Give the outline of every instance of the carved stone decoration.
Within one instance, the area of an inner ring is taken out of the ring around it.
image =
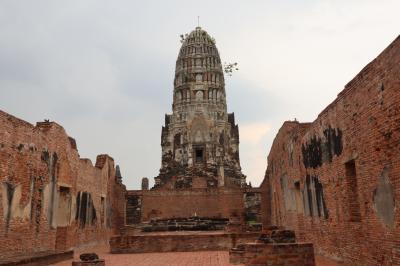
[[[161,137],[162,155],[162,164],[159,175],[155,178],[156,182],[155,188],[190,188],[194,177],[194,173],[201,173],[200,177],[205,179],[208,186],[228,186],[241,187],[245,185],[245,177],[242,173],[238,154],[239,148],[239,138],[238,127],[235,123],[234,114],[228,114],[226,102],[224,76],[220,57],[214,41],[206,31],[198,27],[190,33],[183,43],[176,62],[173,98],[173,107],[172,114],[166,115]],[[185,132],[178,144],[176,136]]]

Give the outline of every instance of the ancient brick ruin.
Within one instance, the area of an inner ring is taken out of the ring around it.
[[[75,140],[67,135],[62,126],[50,121],[38,122],[35,126],[0,110],[0,263],[14,262],[18,264],[29,263],[36,258],[43,265],[70,257],[74,248],[102,243],[109,243],[111,253],[130,253],[218,250],[229,251],[231,264],[260,265],[315,265],[315,255],[327,257],[345,265],[400,265],[400,221],[396,205],[399,198],[400,148],[400,36],[351,81],[331,104],[322,111],[313,123],[286,121],[278,132],[268,156],[268,165],[262,185],[256,189],[246,184],[246,178],[241,171],[239,156],[239,130],[234,120],[234,115],[227,112],[224,72],[215,42],[202,28],[198,27],[183,40],[176,64],[172,114],[166,116],[161,138],[162,162],[154,187],[149,188],[149,178],[143,177],[140,190],[126,190],[120,169],[109,155],[99,155],[94,165],[89,159],[80,158]],[[93,254],[83,255],[74,265],[85,265],[87,256],[91,263],[106,263]]]
[[[186,38],[183,42],[176,63],[173,97],[173,114],[165,116],[165,124],[162,128],[161,140],[162,154],[162,162],[159,175],[155,179],[155,185],[151,190],[143,189],[139,191],[127,191],[127,225],[139,224],[156,218],[161,219],[189,218],[195,216],[220,219],[228,219],[235,216],[243,220],[246,216],[243,212],[246,196],[252,194],[248,201],[252,206],[247,208],[252,214],[247,216],[248,220],[260,221],[260,192],[251,189],[246,183],[245,177],[241,171],[239,156],[239,130],[234,119],[234,114],[227,113],[226,96],[223,71],[220,57],[213,38],[198,26]],[[148,187],[148,179],[143,179],[142,184],[147,184],[141,187]]]
[[[156,187],[165,186],[176,188],[190,188],[195,186],[206,187],[241,186],[245,185],[245,177],[241,172],[239,157],[239,132],[233,113],[227,114],[226,96],[223,71],[221,60],[215,44],[215,40],[210,37],[207,32],[198,27],[185,38],[180,51],[176,63],[173,98],[173,114],[165,116],[165,124],[162,128],[161,142],[162,150],[162,165],[159,176],[155,178]],[[202,179],[193,180],[197,177]]]
[[[258,188],[252,188],[246,184],[245,176],[241,172],[239,157],[239,131],[232,114],[227,114],[223,72],[220,58],[213,39],[199,26],[184,39],[177,61],[174,86],[173,115],[167,115],[161,138],[162,154],[162,166],[159,174],[155,179],[155,186],[149,191],[146,185],[142,185],[142,190],[128,190],[126,194],[126,225],[119,236],[112,237],[110,241],[111,253],[169,252],[173,251],[232,250],[232,263],[251,263],[257,259],[259,263],[274,256],[279,259],[274,266],[285,260],[285,256],[296,256],[297,260],[292,259],[287,262],[304,262],[308,265],[314,265],[314,256],[312,244],[298,244],[293,237],[291,243],[258,243],[258,250],[266,250],[279,245],[276,249],[272,249],[267,255],[258,256],[252,253],[252,260],[243,260],[235,257],[247,258],[249,254],[245,247],[256,242],[263,230],[262,223],[263,219],[262,208],[267,209],[266,192]],[[268,230],[272,234],[294,231]],[[142,184],[148,184],[147,179],[143,179]]]
[[[124,194],[125,188],[115,174],[114,160],[108,155],[98,155],[94,166],[89,159],[80,158],[75,140],[67,135],[64,129],[55,122],[38,122],[35,126],[4,112],[0,110],[0,178],[1,182],[0,205],[0,262],[38,256],[45,257],[71,249],[77,246],[106,242],[115,231],[124,224],[124,215],[123,211],[125,200]]]
[[[400,265],[399,227],[400,223],[397,205],[400,198],[399,190],[400,170],[400,39],[399,37],[353,79],[349,82],[335,100],[320,113],[313,123],[300,123],[296,121],[286,121],[277,134],[268,157],[268,168],[261,189],[266,192],[270,207],[263,212],[267,224],[271,223],[295,230],[300,240],[314,243],[315,252],[332,258],[347,265]]]

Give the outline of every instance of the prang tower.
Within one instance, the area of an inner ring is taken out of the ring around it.
[[[159,175],[155,179],[156,187],[162,187],[174,189],[197,187],[241,187],[246,184],[245,177],[241,171],[239,156],[239,133],[233,113],[227,113],[226,96],[223,70],[220,57],[213,38],[205,31],[198,27],[183,40],[176,63],[172,110],[172,114],[165,114],[165,124],[162,128],[161,144],[162,148],[162,164]]]

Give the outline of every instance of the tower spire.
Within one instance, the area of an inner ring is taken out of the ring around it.
[[[165,116],[165,124],[162,128],[161,136],[162,158],[160,173],[155,179],[156,187],[160,187],[180,189],[193,187],[198,188],[224,186],[228,187],[245,186],[245,177],[241,172],[239,156],[239,134],[238,127],[234,120],[234,114],[227,114],[224,74],[218,50],[211,36],[198,26],[185,37],[189,40],[183,42],[176,61],[173,96],[172,113]],[[199,184],[191,181],[199,176]],[[200,25],[198,16],[198,25]]]
[[[200,27],[199,24],[199,16],[197,16],[198,26],[199,27]]]

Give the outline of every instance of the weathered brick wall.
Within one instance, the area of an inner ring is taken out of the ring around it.
[[[138,224],[144,221],[148,221],[153,218],[187,218],[196,215],[200,217],[210,217],[229,218],[233,216],[240,217],[247,221],[256,222],[261,222],[261,190],[257,188],[195,188],[190,189],[168,190],[161,189],[151,190],[129,190],[126,192],[125,213],[125,225],[131,225]]]
[[[255,233],[202,233],[196,232],[194,233],[186,232],[184,233],[170,233],[166,234],[160,233],[153,233],[141,235],[125,235],[113,236],[110,240],[111,253],[137,253],[160,252],[177,252],[213,250],[228,250],[237,245],[251,242],[255,242],[259,234]]]
[[[122,232],[120,231],[125,225],[125,216],[126,194],[126,187],[120,183],[120,184],[113,186],[109,186],[110,193],[111,197],[111,203],[107,205],[106,213],[109,218],[108,222],[111,226],[113,235],[119,234]]]
[[[245,216],[245,220],[250,222],[254,222],[261,223],[262,221],[261,212],[262,214],[261,207],[262,203],[261,202],[261,194],[262,194],[259,188],[246,188],[246,191],[243,196],[244,198]]]
[[[268,167],[263,185],[264,195],[270,198],[270,208],[265,213],[271,216],[272,223],[295,229],[299,239],[313,242],[317,253],[321,253],[353,265],[400,265],[399,257],[400,249],[400,219],[397,206],[400,197],[400,39],[399,37],[357,75],[338,96],[318,117],[313,123],[303,124],[296,122],[285,122],[274,140],[268,159]]]
[[[315,261],[313,245],[310,243],[276,243],[272,244],[256,243],[247,243],[241,246],[241,250],[230,250],[230,264],[244,264],[247,266],[280,266],[282,265],[315,266]]]
[[[141,223],[142,211],[142,191],[144,190],[130,190],[126,193],[125,214],[125,224],[128,225],[140,224]]]
[[[80,159],[76,146],[75,140],[67,136],[64,129],[59,125],[53,122],[41,122],[34,126],[4,112],[0,111],[0,249],[0,259],[13,256],[34,254],[36,252],[68,249],[75,246],[106,240],[110,233],[112,225],[105,222],[112,213],[106,211],[106,206],[115,204],[118,199],[110,191],[120,188],[121,192],[125,189],[123,185],[115,181],[115,172],[113,159],[105,154],[97,157],[96,167],[87,159]],[[78,199],[83,201],[78,205]]]
[[[142,221],[147,221],[152,218],[190,217],[194,215],[202,217],[219,217],[228,218],[233,215],[242,216],[244,215],[244,200],[243,195],[244,191],[240,189],[218,188],[207,188],[205,189],[194,189],[172,190],[154,190],[142,191]]]

